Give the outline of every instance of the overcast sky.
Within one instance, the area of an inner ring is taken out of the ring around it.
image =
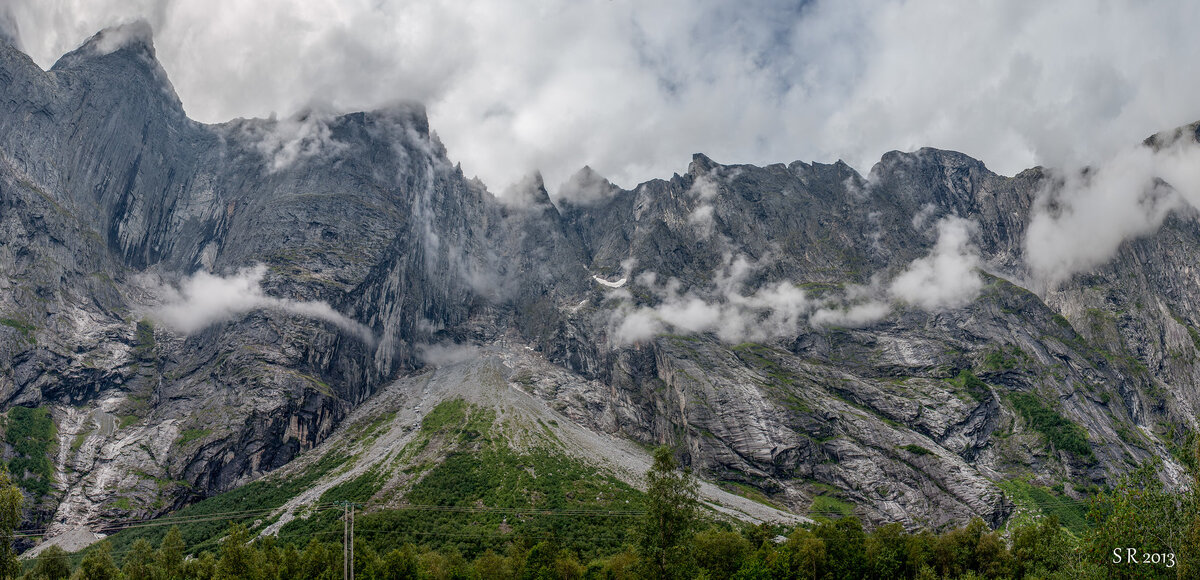
[[[723,164],[845,160],[865,173],[884,151],[931,146],[964,151],[1006,175],[1037,164],[1056,166],[1101,158],[1156,131],[1200,119],[1200,37],[1192,29],[1200,19],[1200,3],[1184,1],[906,1],[720,2],[709,0],[417,0],[286,1],[282,0],[0,0],[18,25],[23,49],[45,68],[102,27],[141,17],[152,23],[158,55],[191,117],[213,123],[240,116],[286,115],[314,103],[341,111],[368,109],[399,100],[421,100],[451,157],[496,192],[533,170],[541,170],[552,190],[585,163],[624,187],[684,170],[693,152],[704,152]]]

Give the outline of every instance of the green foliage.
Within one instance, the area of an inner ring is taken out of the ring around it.
[[[140,359],[152,357],[155,346],[154,325],[149,319],[143,318],[137,322],[136,329],[136,337],[137,343],[134,350],[136,357]]]
[[[185,445],[190,442],[207,436],[212,433],[212,429],[202,428],[190,428],[182,431],[176,441],[176,445],[179,446]]]
[[[844,517],[834,521],[826,521],[819,524],[813,531],[815,537],[824,542],[827,558],[827,565],[831,576],[835,578],[861,578],[868,567],[865,555],[866,536],[859,521],[852,517]]]
[[[732,577],[741,567],[754,548],[744,535],[733,531],[710,528],[696,534],[692,540],[693,552],[697,566],[708,573],[708,577],[714,580],[722,580]]]
[[[517,452],[509,445],[508,429],[515,427],[496,423],[496,413],[458,400],[440,402],[425,418],[420,432],[405,454],[424,457],[445,453],[441,462],[428,461],[410,472],[418,479],[404,496],[405,503],[441,509],[378,509],[359,514],[356,525],[363,529],[365,545],[384,553],[397,542],[412,542],[423,549],[452,548],[467,557],[476,557],[490,550],[500,552],[513,541],[528,541],[530,545],[545,539],[554,539],[562,549],[588,557],[614,552],[631,539],[635,516],[628,513],[642,507],[641,495],[629,486],[547,446],[532,444]],[[367,504],[385,482],[385,473],[370,471],[328,490],[319,501],[323,503],[346,500]],[[305,519],[296,519],[284,526],[280,534],[286,537],[320,537],[341,532],[338,512],[328,509]],[[605,515],[613,510],[624,513]]]
[[[1087,507],[1082,503],[1043,487],[1032,484],[1022,479],[1016,479],[1000,482],[998,485],[1016,504],[1054,519],[1072,532],[1078,534],[1083,533],[1090,527],[1086,519]]]
[[[639,551],[648,569],[658,578],[683,577],[689,566],[685,544],[694,533],[698,515],[698,483],[689,471],[682,471],[668,447],[660,447],[655,450],[652,468],[646,475],[647,488],[645,505],[646,512],[642,519],[638,536]]]
[[[845,517],[853,515],[854,511],[853,505],[829,495],[819,495],[814,498],[809,510],[810,515],[829,518],[836,517]]]
[[[1198,491],[1194,488],[1185,493],[1167,491],[1157,476],[1157,465],[1151,462],[1128,474],[1114,490],[1095,497],[1087,516],[1094,524],[1083,549],[1085,559],[1102,564],[1105,578],[1195,578],[1200,571],[1200,512],[1197,495]],[[1174,554],[1179,569],[1151,565],[1141,566],[1113,562],[1113,550],[1120,550],[1123,555],[1127,549],[1136,549],[1138,554],[1159,553]]]
[[[747,484],[739,482],[726,482],[721,486],[731,492],[751,500],[771,507],[777,508],[780,507],[773,502],[757,488]]]
[[[31,577],[40,580],[64,580],[70,576],[71,572],[70,556],[63,549],[56,545],[52,545],[39,552],[30,574]]]
[[[155,554],[153,547],[146,539],[142,538],[137,540],[133,545],[131,551],[124,559],[124,564],[122,568],[122,572],[125,577],[129,579],[139,578],[150,578],[152,573],[152,567]]]
[[[15,531],[22,519],[22,511],[23,495],[10,478],[7,470],[0,464],[0,578],[11,578],[15,577],[20,568],[13,545]]]
[[[989,352],[984,358],[982,366],[983,370],[987,371],[996,372],[1010,370],[1027,365],[1033,361],[1019,346],[1013,345],[1006,345]]]
[[[361,578],[635,579],[662,578],[840,580],[912,579],[949,580],[1005,579],[1038,580],[1152,578],[1192,578],[1200,528],[1194,493],[1165,493],[1150,466],[1137,473],[1094,503],[1095,532],[1073,536],[1053,517],[1029,519],[1010,528],[1007,541],[977,518],[964,526],[936,534],[926,530],[911,534],[898,524],[885,525],[868,532],[853,516],[785,530],[767,525],[741,527],[668,518],[643,523],[661,531],[663,523],[683,522],[671,548],[678,556],[664,570],[625,546],[588,558],[554,538],[533,539],[514,534],[503,545],[468,556],[449,540],[437,548],[415,546],[405,538],[382,534],[390,539],[371,545],[362,538],[373,530],[368,519],[355,524],[360,534],[354,544],[355,574]],[[335,536],[294,537],[285,544],[274,538],[256,538],[244,525],[231,525],[195,559],[183,560],[188,550],[177,527],[171,529],[156,550],[143,539],[127,550],[123,578],[175,579],[264,579],[332,580],[340,575],[342,546]],[[122,578],[111,556],[112,548],[106,540],[88,552],[75,573],[76,578]],[[1112,546],[1175,554],[1177,565],[1112,565]],[[688,496],[686,478],[668,454],[656,457],[655,473],[675,482],[670,498]],[[33,567],[44,578],[63,578],[65,555],[46,550]]]
[[[449,427],[461,426],[465,421],[468,404],[463,399],[454,399],[438,403],[422,420],[422,431],[430,432]]]
[[[590,512],[602,513],[610,509],[633,510],[642,507],[637,493],[622,482],[598,475],[590,468],[560,455],[540,449],[518,454],[501,442],[497,445],[488,444],[474,453],[453,452],[443,462],[427,472],[404,498],[412,504],[446,506],[448,511],[383,510],[362,515],[359,521],[363,529],[377,529],[379,535],[367,535],[367,541],[378,550],[400,537],[428,547],[448,544],[468,555],[476,555],[490,549],[500,549],[515,537],[536,538],[554,537],[565,546],[584,553],[611,552],[630,538],[631,517],[587,517]],[[341,529],[335,517],[321,516],[290,523],[284,527],[283,533]],[[473,513],[469,508],[485,505],[486,511]],[[562,510],[574,510],[574,514],[556,514]]]
[[[220,555],[217,564],[217,578],[226,579],[251,579],[261,577],[262,565],[260,561],[261,551],[249,546],[250,534],[243,524],[233,524],[220,546],[219,551]]]
[[[892,523],[880,527],[867,537],[865,544],[865,554],[868,565],[868,572],[877,578],[895,578],[902,577],[906,568],[908,557],[908,536],[901,524],[897,523]]]
[[[271,509],[280,506],[306,489],[321,477],[340,466],[347,460],[347,456],[330,452],[299,475],[279,481],[268,478],[258,480],[226,493],[206,499],[186,507],[168,516],[179,520],[178,528],[173,528],[183,542],[192,547],[193,553],[211,549],[230,523],[250,525],[263,514],[259,511],[246,515],[236,515],[239,511]],[[118,554],[126,552],[138,538],[144,538],[154,543],[159,543],[167,532],[166,526],[129,528],[107,538]]]
[[[1069,565],[1075,542],[1059,524],[1059,519],[1055,516],[1038,518],[1030,524],[1013,529],[1011,553],[1013,557],[1016,576],[1022,578],[1029,576],[1041,578],[1058,572]]]
[[[922,446],[914,444],[908,444],[901,447],[900,448],[908,452],[918,456],[931,455],[934,453],[926,448]]]
[[[31,408],[17,406],[8,411],[4,437],[6,442],[13,448],[14,456],[8,463],[8,468],[17,484],[31,494],[36,500],[50,491],[53,480],[54,469],[50,457],[57,442],[57,431],[48,409],[43,407]]]
[[[162,540],[155,556],[154,563],[156,568],[167,578],[174,578],[179,576],[183,569],[186,546],[178,526],[172,526]]]
[[[1000,484],[1017,503],[1052,515],[1012,521],[1005,538],[978,519],[938,534],[925,530],[910,534],[897,523],[866,531],[854,517],[820,518],[814,526],[735,526],[705,521],[698,509],[695,482],[666,449],[657,449],[645,496],[597,474],[587,466],[532,444],[519,452],[510,448],[493,411],[453,402],[422,432],[427,450],[445,444],[451,451],[442,462],[423,470],[404,499],[412,505],[437,509],[387,509],[361,514],[356,523],[356,573],[362,578],[632,578],[942,579],[1193,578],[1200,558],[1200,515],[1195,488],[1176,493],[1163,488],[1152,465],[1139,470],[1111,492],[1094,497],[1086,526],[1068,530],[1078,513],[1061,493],[1017,480]],[[115,578],[110,549],[124,556],[125,578],[333,578],[340,563],[338,510],[317,510],[309,520],[298,519],[283,528],[279,538],[255,538],[253,517],[204,520],[206,515],[275,507],[341,465],[347,458],[329,455],[291,482],[260,481],[178,512],[181,524],[161,537],[162,527],[135,528],[121,532],[86,553],[77,577]],[[369,470],[328,490],[320,501],[366,501],[378,494],[384,475]],[[1116,547],[1175,554],[1179,568],[1110,565]],[[611,516],[617,509],[642,511],[640,522]],[[853,507],[824,494],[817,501],[843,505],[847,515]]]
[[[74,437],[70,446],[71,451],[76,451],[81,448],[82,444],[86,441],[87,438],[95,429],[94,425],[89,424],[86,428],[79,431]]]
[[[1200,473],[1200,467],[1193,452],[1196,448],[1197,442],[1196,433],[1189,430],[1181,424],[1178,429],[1175,424],[1169,424],[1164,442],[1168,450],[1175,459],[1194,473]]]
[[[1094,460],[1094,456],[1084,430],[1078,425],[1070,421],[1054,410],[1044,405],[1037,395],[1029,393],[1012,393],[1009,398],[1015,408],[1032,428],[1042,434],[1050,445],[1062,450],[1070,452],[1083,459]]]
[[[102,541],[86,554],[82,560],[78,569],[72,578],[82,580],[118,580],[123,576],[111,556],[112,546],[106,541]]]
[[[976,401],[982,401],[990,397],[991,393],[990,389],[986,383],[980,379],[970,369],[965,369],[960,371],[958,375],[948,381],[959,388],[964,390]]]
[[[34,346],[37,342],[34,333],[38,327],[30,323],[13,318],[0,318],[0,325],[6,326],[12,328],[18,332],[26,343]]]
[[[1061,328],[1065,330],[1067,329],[1074,330],[1070,323],[1066,318],[1056,312],[1052,317],[1052,321]]]
[[[380,471],[373,469],[367,471],[355,478],[332,487],[322,495],[321,502],[328,504],[350,501],[351,502],[366,502],[381,489],[386,480]]]

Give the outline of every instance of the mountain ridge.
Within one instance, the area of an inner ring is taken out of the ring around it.
[[[1151,457],[1164,457],[1169,483],[1183,482],[1179,456],[1196,430],[1200,311],[1189,265],[1200,259],[1194,208],[1173,209],[1152,234],[1124,241],[1113,259],[1052,289],[1027,290],[1026,233],[1039,199],[1057,177],[1037,168],[1005,178],[965,154],[928,148],[885,154],[865,177],[843,162],[725,166],[696,153],[686,173],[621,189],[586,167],[561,195],[551,195],[537,176],[512,198],[499,199],[452,164],[419,105],[403,104],[371,113],[334,114],[315,110],[286,119],[240,119],[210,126],[190,121],[153,56],[153,42],[137,26],[100,33],[45,72],[8,44],[0,48],[0,226],[7,234],[0,244],[1,394],[6,406],[47,406],[59,430],[51,493],[33,499],[29,521],[65,532],[119,516],[154,516],[258,478],[321,446],[380,391],[429,367],[462,365],[446,354],[467,347],[533,352],[542,374],[523,383],[516,367],[503,382],[594,434],[674,447],[683,461],[711,480],[754,487],[782,507],[802,513],[830,489],[868,521],[939,527],[977,515],[997,526],[1016,508],[998,484],[1026,474],[1074,500]],[[179,290],[200,272],[233,304],[194,333],[173,330],[157,315],[166,304],[201,313]],[[964,305],[923,304],[896,281],[906,275],[925,282],[944,263],[978,283],[961,289]],[[372,332],[374,345],[311,313],[320,305]],[[1083,429],[1087,452],[1061,445],[1071,428]],[[265,266],[259,280],[239,274],[256,263]]]

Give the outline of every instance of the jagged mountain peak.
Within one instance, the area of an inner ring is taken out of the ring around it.
[[[523,208],[534,208],[553,207],[550,196],[545,186],[544,179],[539,171],[535,171],[507,188],[502,195],[495,198],[507,206]]]
[[[928,147],[923,147],[913,151],[901,151],[895,150],[884,153],[879,161],[871,169],[871,174],[881,171],[891,170],[898,167],[937,166],[953,169],[971,169],[981,171],[987,171],[985,164],[981,161],[961,152]]]
[[[586,164],[559,187],[554,197],[559,203],[574,205],[591,205],[605,202],[613,197],[620,189],[606,178]]]
[[[135,97],[141,93],[149,97],[150,102],[159,101],[170,114],[180,117],[184,116],[182,103],[162,65],[157,58],[153,40],[153,29],[147,21],[138,19],[106,28],[95,34],[74,50],[61,57],[50,69],[52,73],[79,75],[88,80],[86,84],[89,94],[98,91],[111,94],[110,98],[120,103],[140,100]]]
[[[1200,120],[1177,128],[1160,132],[1150,136],[1143,141],[1143,145],[1151,148],[1157,151],[1175,145],[1182,139],[1187,139],[1193,142],[1200,142]]]
[[[157,62],[153,39],[153,31],[148,21],[137,19],[102,29],[74,50],[61,57],[52,68],[52,70],[73,66],[83,60],[108,56],[117,53],[147,57],[151,60]]]
[[[694,176],[699,176],[705,174],[720,165],[703,153],[694,153],[688,168],[688,173]]]

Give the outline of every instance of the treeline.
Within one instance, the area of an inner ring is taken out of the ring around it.
[[[456,550],[421,549],[410,543],[381,555],[362,540],[355,542],[355,576],[360,579],[632,579],[655,578],[757,579],[1042,578],[1110,578],[1101,567],[1087,565],[1053,517],[1017,529],[1012,546],[978,519],[962,528],[939,535],[928,533],[908,534],[896,523],[866,533],[856,519],[850,517],[795,530],[780,541],[769,526],[736,530],[712,527],[693,533],[676,547],[665,569],[658,569],[651,553],[635,545],[609,556],[582,563],[577,554],[546,540],[531,545],[521,537],[514,540],[502,554],[489,550],[469,559]],[[86,579],[90,580],[191,579],[315,580],[341,578],[343,562],[342,544],[313,540],[301,547],[268,537],[252,541],[244,525],[233,526],[218,550],[190,558],[177,529],[172,529],[157,548],[140,538],[128,553],[120,555],[121,566],[105,542],[90,550],[75,567],[70,555],[55,546],[42,551],[22,577],[32,579]]]
[[[1004,530],[992,530],[978,518],[962,527],[938,533],[926,530],[911,532],[894,523],[868,531],[852,516],[788,529],[767,525],[741,527],[705,518],[697,502],[695,480],[677,468],[669,452],[660,449],[647,479],[646,510],[639,523],[635,537],[623,548],[589,559],[555,540],[515,533],[503,549],[463,554],[452,541],[398,537],[396,546],[381,552],[379,542],[354,541],[354,575],[360,579],[741,579],[1035,579],[1200,578],[1194,563],[1200,550],[1200,522],[1195,492],[1173,493],[1164,490],[1151,465],[1134,472],[1115,488],[1092,498],[1088,512],[1089,528],[1077,536],[1061,526],[1055,517],[1021,517]],[[63,551],[52,546],[16,573],[25,578],[68,579],[333,579],[342,577],[343,553],[341,542],[286,543],[274,537],[255,538],[243,525],[232,525],[216,549],[192,556],[178,529],[173,527],[156,547],[143,538],[118,555],[104,542],[88,550],[77,564]]]

